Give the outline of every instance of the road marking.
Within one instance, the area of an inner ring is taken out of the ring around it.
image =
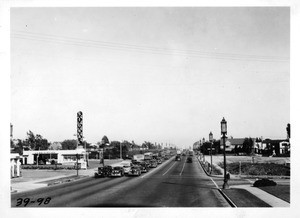
[[[171,161],[171,157],[169,160],[165,161],[157,167],[152,170],[147,172],[147,173],[140,177],[141,178],[143,178],[153,173],[154,172],[155,172],[163,166],[170,162]]]
[[[163,176],[174,166],[176,162],[174,163],[173,164],[163,175]]]
[[[210,177],[209,177],[211,180],[215,185],[218,190],[219,188],[217,184],[216,184],[214,180]]]
[[[181,176],[184,169],[185,163],[186,163],[185,161],[182,169],[180,173],[180,177]]]

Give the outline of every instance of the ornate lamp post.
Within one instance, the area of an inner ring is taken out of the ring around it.
[[[203,153],[203,158],[205,164],[205,149],[204,145],[205,141],[205,138],[202,139]]]
[[[210,174],[212,174],[212,165],[213,167],[212,162],[212,149],[213,139],[213,135],[211,131],[209,134],[209,141],[211,142],[210,146],[210,150],[211,162],[211,167]]]
[[[221,132],[223,139],[223,145],[224,161],[224,180],[223,189],[228,189],[229,187],[228,183],[227,183],[228,181],[226,169],[226,154],[225,149],[226,151],[225,147],[226,149],[225,143],[225,139],[227,132],[227,122],[224,118],[224,116],[221,122]]]

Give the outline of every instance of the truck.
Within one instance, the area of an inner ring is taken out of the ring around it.
[[[139,162],[144,161],[145,155],[143,154],[137,154],[132,156],[134,157],[132,158],[133,162]]]
[[[144,154],[144,160],[152,160],[153,157],[153,153],[151,152],[147,152],[145,153]]]

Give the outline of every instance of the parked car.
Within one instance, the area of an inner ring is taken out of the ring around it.
[[[158,158],[157,160],[157,164],[161,164],[162,162],[162,158]]]
[[[127,175],[130,170],[131,166],[133,165],[132,162],[128,161],[124,161],[120,163],[120,166],[123,167],[124,171],[124,174]]]
[[[105,177],[110,176],[112,169],[112,167],[110,166],[105,166],[103,167],[98,167],[98,168],[94,175],[96,177],[94,178]]]
[[[151,160],[150,163],[150,167],[152,168],[156,168],[157,166],[157,161],[155,160]]]
[[[151,160],[146,160],[144,161],[148,168],[149,168],[151,164],[150,161]]]
[[[192,163],[192,157],[189,156],[187,159],[187,163]]]
[[[145,173],[149,171],[149,169],[146,163],[144,162],[140,162],[139,165],[142,173]]]
[[[123,167],[117,166],[115,167],[113,167],[111,174],[112,177],[117,177],[117,176],[121,177],[124,176],[124,171]]]
[[[141,174],[141,168],[138,166],[132,166],[129,172],[128,171],[128,176],[140,176]]]

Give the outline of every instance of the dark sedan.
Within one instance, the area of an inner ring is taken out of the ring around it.
[[[112,171],[112,167],[110,166],[106,166],[102,167],[98,167],[97,172],[95,172],[94,176],[96,177],[94,178],[105,177],[110,176]]]
[[[132,166],[130,171],[128,172],[128,176],[140,176],[141,174],[141,168],[138,166]]]
[[[112,177],[120,177],[124,176],[124,171],[123,167],[117,166],[118,167],[113,167],[111,174]]]

